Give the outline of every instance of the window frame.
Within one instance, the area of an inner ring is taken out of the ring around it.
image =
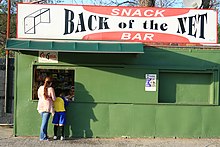
[[[75,85],[76,74],[76,70],[75,67],[73,67],[62,65],[42,65],[36,64],[38,65],[33,65],[32,68],[32,75],[31,73],[32,77],[31,86],[32,87],[31,96],[31,100],[34,101],[38,101],[38,98],[35,98],[34,95],[34,89],[35,75],[36,77],[35,73],[35,69],[41,69],[56,70],[69,70],[73,71],[73,77],[72,84]]]
[[[162,104],[175,105],[212,105],[216,106],[219,105],[219,71],[218,69],[214,69],[210,70],[209,69],[205,70],[177,70],[161,69],[163,70],[159,70],[158,75],[158,104]],[[199,74],[212,74],[212,84],[210,86],[212,85],[213,87],[212,86],[213,91],[212,92],[214,96],[213,95],[213,99],[209,98],[209,101],[209,102],[205,104],[203,103],[191,103],[193,104],[187,103],[177,103],[179,102],[171,103],[167,103],[159,102],[160,92],[160,84],[161,80],[160,77],[160,73],[182,73]],[[211,103],[210,101],[211,99],[212,101]]]

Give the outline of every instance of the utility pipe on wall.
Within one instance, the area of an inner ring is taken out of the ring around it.
[[[6,66],[5,73],[5,101],[4,112],[7,113],[7,109],[8,105],[7,107],[8,90],[8,68],[9,64],[8,66],[9,60],[9,51],[7,50],[4,52],[6,53],[5,58],[5,68]],[[10,13],[11,7],[11,2],[12,1],[8,0],[8,5],[7,9],[8,7],[7,18],[7,30],[6,39],[9,39],[10,37],[10,25],[11,11]]]

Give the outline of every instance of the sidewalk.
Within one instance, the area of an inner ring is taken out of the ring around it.
[[[39,141],[39,137],[13,137],[13,128],[0,126],[0,147],[39,147],[37,146],[44,147],[64,147],[62,146],[69,147],[121,147],[220,147],[220,139],[187,139],[159,138],[153,139],[149,138],[145,139],[126,139],[122,138],[102,139],[93,138],[91,139],[77,139],[60,141],[60,140],[55,141],[51,139],[52,140],[46,141]]]
[[[0,142],[3,138],[4,139],[13,137],[13,126],[7,125],[0,125]]]

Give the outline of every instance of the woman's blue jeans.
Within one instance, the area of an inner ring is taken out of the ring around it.
[[[48,138],[47,133],[48,123],[51,113],[47,112],[41,112],[40,115],[41,113],[42,121],[40,131],[40,140],[47,140]]]

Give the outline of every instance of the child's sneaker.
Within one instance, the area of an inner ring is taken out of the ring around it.
[[[62,136],[61,135],[60,140],[64,140],[64,137]]]
[[[54,136],[53,139],[56,140],[57,140],[57,136]]]

